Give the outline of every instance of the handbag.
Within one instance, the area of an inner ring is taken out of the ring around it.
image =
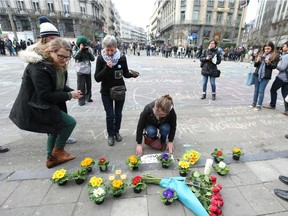
[[[146,133],[143,134],[144,138],[144,143],[149,146],[153,148],[158,150],[162,150],[162,146],[161,143],[160,138],[156,137],[157,138],[149,138]]]
[[[122,86],[114,86],[110,88],[110,98],[115,101],[121,101],[125,99],[126,89],[125,85],[120,85]]]
[[[90,61],[83,61],[79,62],[75,62],[75,69],[78,75],[85,74],[91,74],[91,65]]]
[[[251,86],[249,85],[254,85],[255,83],[253,70],[249,70],[251,71],[247,73],[247,77],[245,83],[247,84],[245,85]]]
[[[217,69],[215,76],[216,77],[220,77],[221,71]]]

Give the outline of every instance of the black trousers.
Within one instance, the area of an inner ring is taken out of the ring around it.
[[[92,98],[91,85],[91,73],[89,74],[77,74],[77,89],[82,91],[83,97],[79,99],[78,100],[79,105],[81,105],[85,104],[85,101],[87,101]]]

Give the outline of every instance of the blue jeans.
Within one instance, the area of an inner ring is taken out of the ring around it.
[[[106,123],[107,131],[109,136],[113,136],[119,132],[121,126],[122,116],[122,112],[125,100],[121,101],[113,101],[110,97],[109,95],[105,95],[101,94],[102,101],[104,108],[106,112]]]
[[[258,106],[262,106],[262,105],[264,98],[264,93],[267,85],[269,81],[269,79],[262,79],[259,81],[257,76],[254,76],[255,83],[254,94],[253,100],[253,104],[256,104]]]
[[[210,78],[210,82],[211,86],[212,94],[215,94],[216,92],[216,82],[215,84],[216,77],[213,77],[209,76]],[[206,93],[207,88],[208,76],[203,76],[202,86],[203,86],[202,88],[203,94],[207,94]]]
[[[285,98],[288,94],[288,83],[283,81],[277,77],[276,78],[273,83],[270,90],[271,98],[270,106],[272,107],[276,107],[277,95],[277,91],[280,87],[281,89],[282,96],[284,100],[285,111],[288,111],[288,104],[285,100]]]
[[[167,123],[162,124],[159,128],[159,130],[161,142],[162,143],[166,142],[167,137],[170,132],[170,125]],[[148,137],[151,138],[155,138],[157,135],[157,127],[155,125],[149,124],[148,124],[145,129]]]

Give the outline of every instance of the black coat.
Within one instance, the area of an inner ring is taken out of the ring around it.
[[[201,74],[201,75],[205,76],[218,77],[218,72],[217,65],[221,63],[221,56],[217,49],[217,48],[213,50],[209,49],[204,51],[200,58],[201,64],[201,69],[202,67]],[[215,64],[211,61],[214,57],[215,55],[217,59],[216,64]],[[208,55],[211,56],[211,59],[207,60],[207,57]]]
[[[273,62],[270,63],[272,64],[265,64],[265,73],[263,79],[271,79],[272,74],[272,70],[276,68],[279,61],[279,60],[278,56]],[[254,76],[257,76],[258,78],[258,74],[259,68],[261,64],[262,63],[260,62],[265,60],[261,60],[262,61],[257,62],[254,63],[254,67],[256,67],[254,74]]]
[[[17,97],[11,110],[9,118],[21,129],[34,132],[45,133],[50,133],[54,134],[59,133],[62,128],[61,110],[67,113],[66,101],[70,99],[68,92],[74,90],[65,85],[62,91],[56,91],[56,71],[53,65],[46,61],[42,61],[37,63],[29,63],[24,72],[22,79],[22,83]]]

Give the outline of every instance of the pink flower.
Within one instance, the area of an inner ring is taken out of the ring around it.
[[[216,176],[210,176],[210,181],[211,179],[213,185],[214,183],[215,185],[217,178]]]
[[[212,191],[214,194],[219,193],[220,189],[219,191],[219,188],[214,186],[213,188],[212,186]]]
[[[210,211],[216,213],[217,213],[217,211],[218,207],[214,205],[210,205]]]

